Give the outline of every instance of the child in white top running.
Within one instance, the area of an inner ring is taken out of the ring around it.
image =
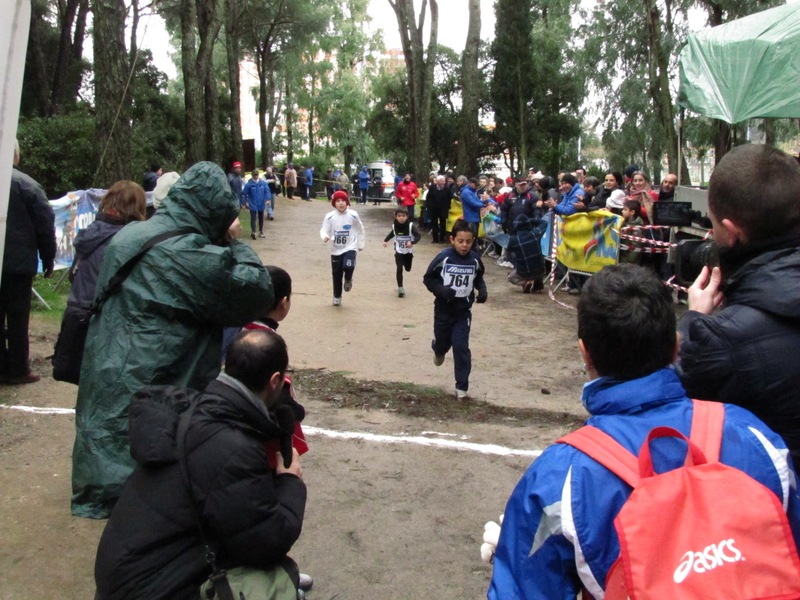
[[[331,259],[333,282],[333,306],[341,306],[342,290],[349,292],[352,288],[352,278],[356,263],[356,250],[363,251],[365,244],[365,230],[358,214],[349,208],[350,202],[347,193],[340,189],[332,195],[331,205],[336,209],[326,214],[320,232],[322,240],[326,243],[332,240]]]

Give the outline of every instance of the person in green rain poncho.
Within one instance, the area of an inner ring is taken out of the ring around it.
[[[100,519],[108,517],[134,465],[128,443],[128,408],[133,395],[146,385],[170,385],[203,390],[219,373],[223,327],[243,326],[257,318],[261,310],[273,302],[273,288],[267,271],[250,246],[236,239],[239,205],[222,170],[212,162],[201,162],[188,169],[170,190],[162,206],[149,221],[128,224],[113,239],[106,252],[97,282],[98,295],[126,262],[140,252],[146,243],[159,234],[174,233],[145,252],[119,288],[102,305],[101,312],[92,318],[87,335],[76,408],[76,438],[73,452],[72,515]]]

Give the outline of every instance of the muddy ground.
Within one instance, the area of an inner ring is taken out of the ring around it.
[[[357,207],[367,227],[367,246],[358,258],[353,291],[344,295],[343,306],[332,308],[329,251],[317,233],[329,206],[327,202],[278,199],[275,221],[265,223],[266,238],[250,242],[266,263],[284,267],[294,278],[292,311],[279,329],[287,341],[299,395],[308,412],[304,425],[326,431],[371,433],[404,438],[422,437],[494,445],[520,450],[540,450],[577,426],[585,415],[578,399],[584,379],[577,347],[575,313],[542,295],[525,295],[505,281],[507,270],[486,259],[489,301],[473,310],[471,400],[459,403],[453,396],[453,365],[451,356],[438,368],[432,364],[432,297],[421,283],[425,268],[442,246],[431,245],[427,235],[416,247],[413,271],[405,277],[406,298],[395,297],[393,249],[381,247],[394,215],[389,205]],[[507,456],[418,444],[338,438],[318,433],[309,436],[310,452],[301,459],[309,495],[303,534],[291,553],[302,569],[316,578],[309,597],[314,600],[461,598],[484,598],[492,570],[478,556],[484,522],[499,516],[514,485],[532,460],[530,456]],[[92,599],[94,590],[92,574],[96,545],[105,523],[73,518],[69,514],[70,477],[74,422],[72,415],[40,415],[0,408],[0,599]],[[43,377],[39,384],[0,387],[0,404],[74,408],[76,387],[53,381],[46,360],[58,329],[58,316],[36,313],[32,320],[31,349],[34,371]],[[561,294],[558,299],[574,306],[575,299]]]

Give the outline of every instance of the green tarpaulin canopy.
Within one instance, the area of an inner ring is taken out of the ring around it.
[[[794,3],[766,10],[689,36],[687,44],[680,54],[680,87],[679,103],[697,113],[731,123],[736,123],[753,118],[800,118],[800,3]]]

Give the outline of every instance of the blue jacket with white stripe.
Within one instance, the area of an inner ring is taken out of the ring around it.
[[[619,478],[580,451],[565,444],[555,444],[544,451],[521,479],[508,502],[494,561],[494,571],[488,594],[491,600],[545,599],[574,600],[584,586],[594,598],[603,599],[607,572],[619,555],[619,544],[613,521],[632,489]],[[582,400],[591,417],[586,421],[614,438],[635,456],[652,428],[658,426],[672,427],[689,437],[693,408],[674,369],[666,368],[640,379],[624,382],[601,377],[585,385]],[[796,540],[800,531],[800,506],[797,495],[796,476],[783,440],[748,411],[733,405],[726,405],[720,461],[743,471],[768,488],[782,501]],[[684,443],[670,437],[650,443],[656,473],[682,466],[685,456]]]

